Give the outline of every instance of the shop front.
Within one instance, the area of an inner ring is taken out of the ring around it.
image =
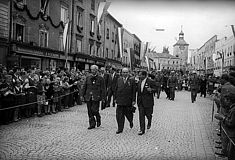
[[[21,68],[25,68],[26,70],[36,68],[43,70],[54,70],[57,68],[59,68],[64,67],[65,61],[64,53],[62,52],[49,49],[43,49],[39,47],[35,46],[31,46],[26,44],[20,44],[17,43],[13,44],[11,49],[11,53],[8,57],[9,64],[11,64],[13,66],[17,66]]]

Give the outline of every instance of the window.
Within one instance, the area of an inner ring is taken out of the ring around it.
[[[107,39],[109,39],[109,29],[107,27],[106,38]],[[125,45],[125,44],[124,43],[124,45]]]
[[[24,41],[24,25],[23,25],[16,23],[15,26],[15,38],[14,36],[15,40],[22,42]]]
[[[40,30],[39,33],[39,46],[42,47],[48,47],[48,32],[43,30]]]
[[[108,48],[106,48],[106,58],[108,58]]]
[[[90,53],[89,53],[91,56],[92,52],[92,44],[89,44]]]
[[[76,41],[76,52],[82,52],[82,40],[78,39]]]
[[[76,25],[80,27],[84,26],[83,25],[83,20],[82,11],[78,10],[76,14]]]
[[[59,51],[63,51],[64,50],[63,43],[63,34],[60,34],[59,37]]]
[[[112,32],[112,42],[114,42],[114,32]]]
[[[65,23],[68,21],[68,8],[66,6],[62,5],[61,6],[61,21]]]
[[[94,19],[91,19],[91,32],[94,33]]]
[[[95,10],[95,0],[91,0],[91,9],[94,10]]]

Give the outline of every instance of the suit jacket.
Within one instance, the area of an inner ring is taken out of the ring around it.
[[[138,86],[137,103],[137,104],[139,107],[143,105],[144,108],[149,108],[154,106],[154,94],[153,94],[156,90],[156,86],[157,88],[155,81],[151,80],[152,79],[147,78],[142,92],[141,91],[141,85],[142,81],[139,81]],[[147,88],[151,88],[152,90],[151,92],[147,91]]]
[[[104,79],[100,76],[96,75],[97,76],[89,75],[86,79],[84,84],[83,87],[82,92],[82,96],[83,96],[85,101],[89,101],[91,100],[96,101],[100,101],[105,99],[106,92],[105,87]]]
[[[130,106],[132,106],[132,102],[135,102],[136,100],[136,89],[135,82],[134,78],[133,78],[128,77],[125,84],[123,78],[124,77],[119,77],[117,81],[117,84],[114,91],[114,98],[116,101],[117,105]]]
[[[110,88],[113,92],[115,90],[119,76],[117,73],[115,73],[113,78],[112,79],[112,74],[110,74]]]
[[[155,77],[156,86],[159,87],[163,84],[163,80],[162,76],[159,75],[158,77],[158,75],[156,76]]]
[[[171,77],[170,76],[167,82],[167,86],[169,86],[169,88],[175,88],[177,85],[177,78],[174,76]]]
[[[110,87],[111,81],[111,75],[108,73],[104,73],[103,77],[102,75],[100,76],[104,78],[104,80],[106,90]]]

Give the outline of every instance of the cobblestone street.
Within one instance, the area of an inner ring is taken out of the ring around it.
[[[212,101],[207,98],[198,97],[196,103],[191,103],[190,96],[190,92],[185,91],[177,92],[175,101],[166,100],[165,93],[161,93],[161,98],[155,100],[152,128],[140,137],[138,134],[139,127],[138,114],[138,109],[134,116],[134,126],[131,130],[126,119],[124,133],[116,135],[117,125],[115,115],[115,108],[111,107],[101,111],[102,121],[101,127],[91,130],[87,130],[88,122],[87,110],[85,105],[73,107],[63,112],[40,118],[36,117],[28,119],[24,119],[18,122],[7,125],[0,126],[0,159],[59,159],[63,160],[68,159],[85,159],[90,160],[95,159],[99,160],[104,159],[108,160],[113,159],[117,159],[121,160],[126,159],[183,159],[187,160],[194,159],[209,159],[213,160],[217,159],[214,154],[215,141],[218,137],[215,130],[217,127],[217,121],[211,122],[211,117]]]

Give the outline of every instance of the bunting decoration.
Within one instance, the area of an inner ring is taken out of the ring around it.
[[[14,8],[19,11],[22,12],[26,11],[26,12],[30,19],[34,20],[38,20],[40,18],[44,21],[49,21],[54,28],[58,28],[60,27],[64,28],[64,25],[62,21],[59,22],[59,24],[55,25],[50,16],[47,15],[46,18],[42,12],[40,12],[35,16],[33,16],[27,6],[28,5],[24,5],[22,8],[18,6],[16,2],[14,2]]]

